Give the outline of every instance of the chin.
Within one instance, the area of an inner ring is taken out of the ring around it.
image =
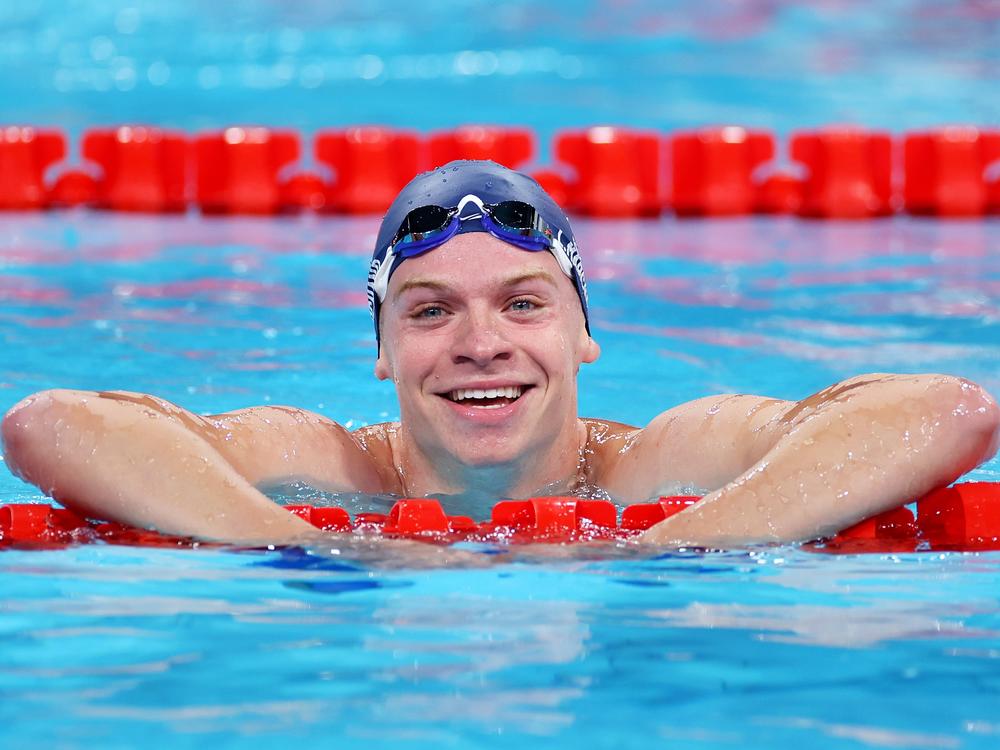
[[[478,448],[473,444],[467,443],[451,451],[453,457],[461,463],[467,466],[479,468],[484,468],[509,464],[517,460],[521,453],[509,445],[491,445]]]

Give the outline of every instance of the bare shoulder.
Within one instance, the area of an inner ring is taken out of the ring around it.
[[[581,418],[580,423],[586,434],[585,454],[588,480],[608,491],[618,498],[622,495],[617,490],[621,483],[618,478],[625,473],[624,463],[642,429],[634,426],[614,421],[592,418]]]
[[[211,425],[212,442],[224,452],[227,443],[235,443],[243,447],[234,463],[247,472],[256,474],[256,482],[296,478],[330,491],[356,491],[377,493],[391,490],[391,464],[387,467],[380,444],[369,429],[353,432],[328,417],[302,408],[278,405],[252,407],[231,412],[199,418],[203,423]],[[264,474],[246,466],[247,462],[263,458],[268,469]]]
[[[586,450],[592,457],[592,461],[600,462],[607,459],[616,454],[633,439],[636,434],[641,432],[640,428],[623,423],[607,420],[592,418],[581,418],[580,423],[586,430]]]
[[[603,445],[599,484],[616,497],[626,501],[641,501],[660,494],[694,490],[707,491],[717,488],[742,472],[759,450],[756,438],[762,428],[788,410],[789,402],[747,395],[725,394],[697,399],[666,410],[641,429],[624,426],[608,430],[609,439],[599,440]]]

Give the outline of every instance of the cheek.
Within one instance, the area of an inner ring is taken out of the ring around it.
[[[571,378],[577,369],[571,340],[564,331],[556,330],[545,336],[534,336],[526,341],[525,348],[529,355],[552,376]]]
[[[574,328],[559,331],[548,340],[546,345],[537,347],[536,351],[551,372],[558,372],[568,378],[575,378],[582,364],[595,361],[599,350],[591,337]]]
[[[435,366],[442,354],[426,340],[417,340],[415,336],[408,338],[405,334],[391,343],[391,357],[386,357],[388,375],[397,385],[404,382],[411,383],[415,381],[423,381],[429,377],[433,380],[439,377],[432,375]]]

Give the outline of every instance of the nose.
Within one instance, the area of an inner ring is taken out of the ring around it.
[[[469,309],[457,330],[452,349],[452,356],[454,364],[471,363],[483,368],[496,360],[509,360],[512,355],[512,345],[504,334],[500,324],[488,310]]]

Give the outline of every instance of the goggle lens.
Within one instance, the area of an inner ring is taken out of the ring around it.
[[[427,235],[444,229],[448,224],[454,212],[436,205],[429,205],[416,208],[407,214],[394,239],[394,244],[401,241],[421,241],[427,238]]]
[[[519,201],[506,201],[490,206],[490,212],[493,220],[509,229],[514,229],[525,232],[538,228],[539,217],[537,211],[529,204]]]

